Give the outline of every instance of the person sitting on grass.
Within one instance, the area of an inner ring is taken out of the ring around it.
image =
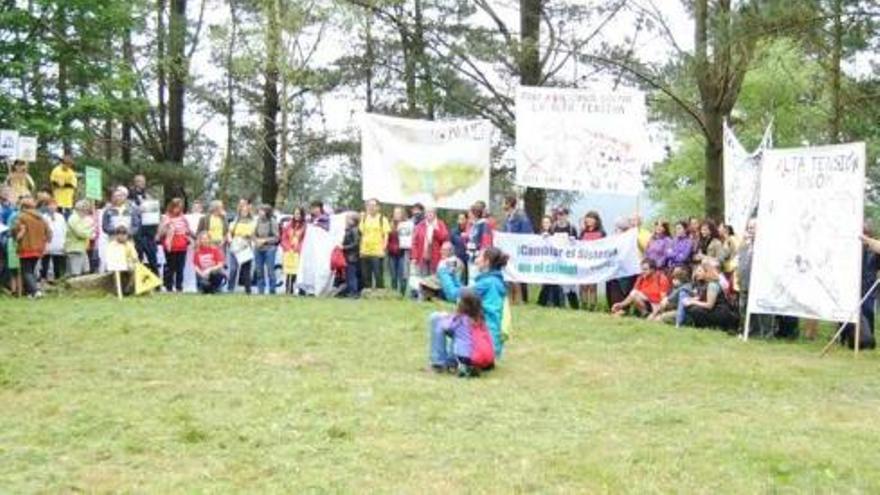
[[[193,253],[193,265],[196,276],[197,287],[200,293],[205,294],[214,294],[220,292],[226,281],[226,277],[224,267],[225,260],[222,251],[213,241],[209,232],[206,230],[198,234],[196,247]]]
[[[697,286],[696,296],[682,299],[680,306],[683,310],[683,324],[698,328],[716,328],[731,331],[736,331],[739,323],[739,316],[724,291],[720,282],[720,275],[716,264],[707,261],[698,266],[694,273],[694,279]],[[681,312],[678,320],[681,322]]]
[[[669,293],[670,283],[668,278],[663,271],[657,269],[656,261],[646,257],[641,264],[642,272],[628,296],[622,301],[613,305],[611,311],[616,316],[624,316],[629,308],[635,308],[640,316],[648,316],[659,306],[663,297]]]
[[[494,246],[485,249],[476,256],[475,268],[478,273],[474,278],[474,282],[470,288],[481,298],[484,318],[492,338],[494,351],[496,360],[502,358],[504,343],[502,336],[502,321],[505,299],[507,294],[506,285],[503,279],[502,271],[510,257]],[[460,299],[463,288],[460,281],[448,267],[442,266],[438,270],[438,275],[444,298],[448,301],[456,301]]]
[[[648,319],[652,321],[657,321],[672,324],[675,322],[679,301],[684,297],[690,297],[693,293],[693,287],[690,270],[686,267],[675,267],[672,272],[672,288],[668,295],[664,296],[659,305],[655,307]]]
[[[482,301],[471,289],[463,289],[460,294],[460,298],[455,314],[437,312],[432,314],[429,319],[430,362],[432,370],[439,373],[457,371],[459,377],[474,377],[494,367],[494,351],[492,340],[483,317]]]
[[[108,260],[115,260],[111,263],[107,263],[109,271],[118,271],[120,274],[120,282],[122,294],[126,295],[130,295],[134,293],[134,279],[133,274],[139,259],[134,243],[130,239],[128,227],[120,225],[115,228],[113,237],[108,242],[106,248],[106,255]]]

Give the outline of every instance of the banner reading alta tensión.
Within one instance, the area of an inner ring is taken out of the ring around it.
[[[748,306],[749,313],[784,315],[832,321],[855,321],[855,313],[861,298],[861,272],[862,248],[860,238],[863,228],[865,173],[865,143],[765,151],[762,167],[760,200]]]
[[[383,202],[406,205],[420,203],[451,209],[468,209],[475,201],[489,201],[489,189],[491,138],[491,125],[485,120],[470,120],[438,122],[388,117],[365,113],[361,118],[363,199],[376,198]]]

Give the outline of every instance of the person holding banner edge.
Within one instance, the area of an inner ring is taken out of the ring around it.
[[[518,198],[514,195],[506,197],[504,201],[503,210],[506,216],[504,232],[518,234],[534,234],[534,230],[531,221],[522,209],[518,208]],[[511,283],[509,286],[510,295],[512,305],[521,302],[528,305],[528,284],[524,283],[517,284]]]

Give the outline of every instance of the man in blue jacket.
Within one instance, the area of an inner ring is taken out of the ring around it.
[[[504,227],[504,231],[508,233],[519,234],[534,234],[534,230],[531,221],[524,211],[518,208],[518,198],[512,195],[505,198],[503,209],[506,216]],[[528,304],[528,284],[524,283],[516,284],[510,283],[509,288],[511,295],[511,301],[514,305],[521,300],[524,304]]]

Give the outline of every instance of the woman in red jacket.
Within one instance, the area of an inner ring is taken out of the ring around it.
[[[425,276],[435,273],[441,259],[441,250],[443,243],[449,239],[449,232],[444,222],[436,216],[436,209],[428,208],[425,213],[425,218],[415,228],[411,252],[412,264],[415,268],[418,275]]]

